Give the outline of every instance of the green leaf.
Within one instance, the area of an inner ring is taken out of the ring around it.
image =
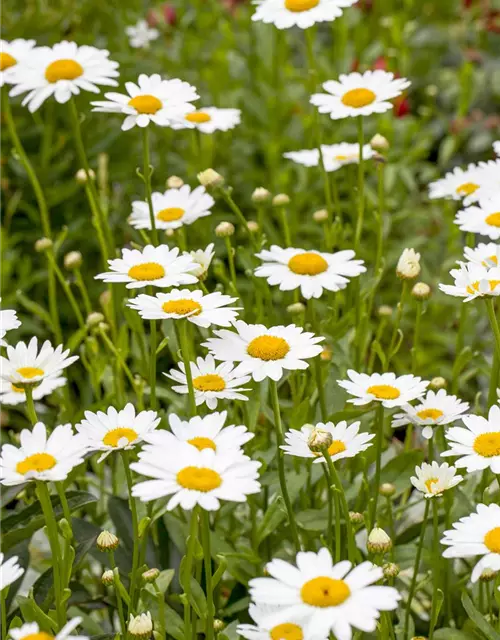
[[[156,581],[156,583],[160,591],[164,594],[167,590],[175,574],[175,569],[169,569],[161,571]]]
[[[309,531],[320,531],[322,532],[326,530],[328,525],[328,512],[326,507],[322,509],[307,509],[296,514],[296,523],[302,528]]]
[[[477,610],[468,594],[464,590],[461,600],[468,616],[471,620],[486,636],[490,640],[500,640],[500,634],[488,623],[483,615]]]
[[[56,623],[38,606],[34,600],[23,596],[18,596],[17,601],[25,620],[37,622],[41,630],[48,631],[56,631]]]
[[[424,455],[423,451],[417,450],[405,452],[399,453],[384,466],[381,472],[381,483],[392,483],[396,488],[396,495],[398,495],[407,489],[409,485],[409,478],[414,472],[415,467],[421,463]]]
[[[465,631],[451,628],[441,628],[434,633],[434,640],[477,640],[477,636],[475,634],[473,635]]]
[[[279,496],[269,507],[266,512],[260,526],[257,531],[257,543],[260,544],[264,540],[272,533],[273,533],[286,517],[285,508],[281,497]]]

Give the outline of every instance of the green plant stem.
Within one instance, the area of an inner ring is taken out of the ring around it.
[[[348,555],[348,559],[352,562],[355,560],[356,550],[354,534],[352,528],[352,524],[349,515],[349,509],[344,489],[340,477],[333,461],[329,455],[325,457],[330,475],[332,479],[339,497],[343,512],[344,518],[346,525]],[[335,515],[339,520],[339,512]]]
[[[38,421],[36,410],[34,405],[33,394],[33,385],[25,385],[25,391],[27,407],[27,413],[30,421],[34,426]]]
[[[433,528],[433,574],[433,593],[430,618],[432,625],[435,617],[437,604],[438,590],[440,582],[440,570],[441,558],[439,546],[439,525],[438,498],[435,497],[428,500],[432,500]],[[434,627],[432,626],[429,635],[429,640],[433,640],[433,635]]]
[[[363,116],[358,116],[357,121],[359,152],[358,175],[358,213],[356,223],[354,243],[354,250],[356,254],[358,254],[362,235],[364,220],[365,199],[364,192],[364,166],[363,151],[364,141],[363,120]]]
[[[132,492],[133,485],[130,467],[129,451],[123,450],[121,452],[128,490],[130,508],[132,516],[133,536],[133,549],[132,568],[130,580],[130,609],[129,613],[135,613],[136,599],[136,584],[138,580],[137,573],[138,569],[139,549],[140,540],[139,539],[139,524],[136,504]]]
[[[328,514],[327,541],[331,551],[334,552],[333,527],[334,499],[334,492],[332,488],[333,480],[330,476],[327,464],[326,465],[322,465],[326,481],[328,498],[327,502]],[[338,508],[338,496],[335,506],[335,562],[340,561],[340,516]],[[326,462],[328,454],[327,449],[323,453]]]
[[[80,328],[85,329],[85,321],[81,312],[77,301],[69,285],[59,267],[52,252],[48,251],[46,255],[60,283],[71,306]]]
[[[179,321],[179,339],[186,377],[188,389],[188,396],[190,417],[193,417],[197,415],[197,409],[194,390],[191,367],[190,356],[190,351],[188,335],[187,331],[188,327],[188,320],[184,319]]]
[[[213,640],[214,634],[214,617],[215,613],[214,606],[214,599],[212,575],[212,565],[210,539],[210,522],[209,511],[201,510],[201,533],[204,559],[207,609],[205,638],[208,640]]]
[[[495,342],[495,349],[492,370],[490,380],[490,385],[488,399],[488,405],[491,407],[496,401],[496,390],[498,383],[498,369],[500,361],[500,329],[495,310],[494,298],[492,296],[488,297],[485,297],[485,301],[488,315]]]
[[[314,369],[319,401],[320,407],[321,417],[323,421],[327,421],[328,417],[324,385],[323,384],[321,366],[321,361],[319,357],[314,357]],[[313,331],[317,336],[321,335],[313,298],[308,301],[308,306],[310,315],[310,319]]]
[[[144,407],[142,393],[139,393],[140,385],[137,385],[133,375],[125,361],[122,355],[115,346],[107,335],[105,329],[101,327],[99,330],[99,334],[108,349],[115,357],[117,361],[122,368],[137,396],[138,408],[142,411]]]
[[[229,269],[231,280],[234,290],[237,291],[237,282],[235,264],[234,255],[233,250],[231,244],[230,236],[225,236],[224,241],[225,242],[228,259]]]
[[[236,216],[248,235],[253,249],[257,251],[259,248],[256,240],[253,235],[248,228],[248,224],[240,208],[236,204],[232,198],[228,190],[224,188],[220,188],[220,192],[222,196],[233,212]]]
[[[151,409],[156,409],[156,362],[157,356],[156,352],[157,346],[157,324],[156,320],[150,320],[150,366],[149,370],[150,386],[150,405]]]
[[[379,491],[380,485],[381,467],[381,463],[384,434],[384,406],[380,402],[376,409],[375,424],[375,434],[376,456],[375,465],[376,463],[373,491],[373,501],[372,512],[370,520],[370,529],[374,527],[376,522]]]
[[[191,517],[190,530],[186,552],[185,561],[185,573],[187,577],[187,582],[183,585],[185,598],[184,605],[184,624],[185,640],[191,640],[192,633],[191,618],[191,606],[189,601],[191,594],[190,579],[192,574],[194,554],[197,539],[198,521],[199,508],[197,504],[192,512]]]
[[[429,511],[430,501],[428,498],[426,501],[424,514],[419,541],[415,558],[413,573],[408,596],[408,600],[406,608],[404,627],[403,640],[408,640],[408,629],[411,610],[411,606],[415,592],[423,545],[425,537],[425,533]]]
[[[417,360],[418,350],[420,335],[421,325],[421,321],[423,313],[423,300],[417,300],[416,307],[416,314],[414,332],[413,344],[411,352],[412,360],[411,373],[416,375],[417,369]]]
[[[405,279],[404,278],[403,282],[400,302],[398,303],[396,316],[394,324],[393,331],[388,351],[387,360],[385,370],[388,370],[398,339],[398,335],[409,288],[409,280]]]
[[[148,204],[150,219],[152,240],[154,245],[158,246],[159,242],[158,237],[158,233],[156,226],[155,215],[152,200],[151,173],[149,138],[149,130],[147,126],[142,129],[143,147],[143,179],[145,184],[146,198]]]
[[[165,619],[165,596],[162,592],[158,586],[156,579],[154,582],[154,588],[156,593],[158,605],[159,631],[160,638],[162,639],[166,638]]]
[[[7,599],[9,588],[7,585],[0,593],[0,599],[1,621],[1,640],[6,640],[7,636]]]
[[[288,219],[287,209],[285,206],[281,206],[279,210],[283,235],[284,242],[286,247],[292,246],[292,242],[289,224]]]
[[[39,500],[44,516],[52,557],[52,564],[54,583],[54,594],[56,610],[57,624],[61,629],[66,622],[66,611],[64,603],[62,601],[62,587],[60,571],[63,561],[60,548],[57,524],[50,497],[49,491],[45,482],[41,481],[36,481],[36,487]]]
[[[127,628],[124,613],[122,599],[120,591],[118,570],[116,564],[114,556],[114,551],[110,549],[108,553],[111,568],[113,571],[113,578],[115,590],[115,595],[117,603],[118,613],[120,622],[120,626],[123,638],[125,639],[127,634]]]
[[[75,280],[78,288],[82,297],[86,315],[88,316],[91,312],[92,308],[90,300],[86,286],[82,276],[80,268],[76,268],[75,271]]]
[[[294,545],[297,552],[301,550],[300,542],[293,509],[286,483],[286,478],[284,462],[284,453],[280,446],[283,444],[283,435],[279,402],[278,388],[276,381],[270,380],[270,388],[271,400],[274,416],[274,423],[276,435],[277,449],[277,460],[280,485],[283,498],[287,511],[289,524]]]

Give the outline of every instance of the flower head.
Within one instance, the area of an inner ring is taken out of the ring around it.
[[[36,44],[35,40],[27,40],[20,38],[9,42],[4,40],[0,40],[0,88],[6,84],[13,84],[13,76],[16,66],[29,59],[33,54],[33,49]]]
[[[477,204],[458,211],[454,222],[464,231],[487,236],[493,240],[500,240],[500,188],[497,193],[492,193],[480,198]]]
[[[463,302],[468,302],[479,297],[500,295],[500,267],[494,267],[490,268],[473,263],[460,263],[460,269],[451,269],[450,274],[455,280],[454,285],[439,284],[440,290],[449,295],[464,298]]]
[[[359,143],[343,143],[328,145],[321,145],[321,153],[324,167],[326,172],[334,172],[346,165],[359,163]],[[320,165],[320,153],[318,148],[284,153],[283,157],[291,160],[296,163],[308,167]],[[362,151],[362,156],[364,160],[371,159],[374,155],[373,148],[368,144],[364,144]]]
[[[463,480],[462,476],[456,474],[456,468],[445,463],[439,465],[435,460],[430,464],[424,462],[420,467],[415,467],[416,476],[410,478],[411,482],[416,489],[424,494],[424,497],[430,498],[442,495],[444,491],[452,488],[458,484]]]
[[[500,243],[491,242],[487,244],[479,243],[476,248],[464,247],[464,257],[468,262],[480,265],[489,268],[500,266]]]
[[[88,636],[76,635],[70,635],[71,633],[82,621],[82,617],[76,617],[67,622],[67,624],[54,636],[43,631],[41,631],[37,623],[35,622],[26,623],[19,627],[15,628],[10,628],[9,633],[12,640],[89,640]]]
[[[21,322],[18,318],[15,310],[5,309],[7,310],[2,309],[0,312],[0,346],[7,346],[7,343],[4,338],[7,332],[17,328],[21,326]]]
[[[188,252],[184,252],[183,255],[189,255],[193,262],[199,266],[191,272],[201,281],[206,279],[210,265],[215,254],[214,249],[214,243],[210,243],[205,249],[199,249]]]
[[[232,129],[239,125],[241,120],[241,110],[232,108],[204,107],[196,111],[193,111],[184,116],[183,120],[173,125],[173,128],[187,128],[196,129],[202,133],[207,134],[211,134],[217,131],[227,131]]]
[[[494,170],[495,162],[489,163],[482,162],[477,165],[473,164],[469,164],[465,169],[458,167],[449,172],[442,178],[429,184],[429,199],[445,198],[455,200],[463,200],[464,204],[468,205],[487,195],[492,189],[500,187],[498,176],[495,181]]]
[[[256,624],[239,624],[237,628],[237,633],[247,640],[327,640],[326,634],[323,639],[315,635],[313,629],[310,629],[306,626],[307,618],[303,616],[292,616],[285,622],[275,625],[267,623],[269,616],[276,612],[279,608],[262,604],[257,605],[250,603],[248,613]]]
[[[419,275],[421,270],[420,263],[420,254],[411,249],[405,248],[402,253],[398,261],[396,272],[398,276],[403,279],[414,279]]]
[[[373,401],[382,403],[384,407],[391,408],[404,406],[413,400],[421,397],[425,392],[428,382],[412,375],[397,376],[393,373],[375,373],[370,375],[348,370],[347,374],[350,380],[338,381],[339,386],[343,387],[350,395],[355,396],[347,401],[356,405],[363,405]]]
[[[130,25],[125,28],[125,32],[129,39],[130,46],[133,48],[141,48],[145,49],[149,48],[151,42],[157,39],[160,34],[158,30],[149,26],[146,20],[140,20],[134,25]]]
[[[137,640],[147,640],[151,635],[153,631],[153,624],[150,612],[149,611],[134,617],[131,613],[130,616],[127,629],[131,637]]]
[[[17,386],[13,383],[5,380],[0,380],[0,403],[5,405],[14,406],[26,402],[26,393],[25,386]],[[65,377],[54,376],[56,377],[49,376],[33,387],[32,392],[33,401],[39,400],[49,395],[56,389],[66,385],[67,381]]]
[[[25,573],[25,569],[20,566],[18,562],[18,556],[12,556],[4,560],[4,554],[0,552],[0,591],[16,581]]]
[[[344,8],[355,4],[356,0],[258,0],[256,11],[252,16],[252,20],[257,21],[261,21],[267,24],[272,24],[279,29],[287,29],[294,26],[304,29],[311,27],[316,23],[332,21],[341,16]]]

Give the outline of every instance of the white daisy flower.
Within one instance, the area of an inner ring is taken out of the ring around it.
[[[419,398],[424,394],[429,382],[413,375],[396,376],[396,374],[390,372],[384,373],[374,373],[370,375],[362,373],[358,373],[353,370],[348,370],[347,374],[350,380],[337,381],[339,385],[355,397],[347,401],[356,405],[364,405],[373,401],[382,403],[385,408],[401,407],[413,400]]]
[[[147,435],[145,439],[147,443],[139,455],[141,459],[145,454],[154,453],[159,450],[173,450],[180,442],[182,446],[186,443],[200,451],[209,449],[218,454],[228,453],[232,455],[239,453],[243,454],[240,448],[255,436],[243,425],[230,425],[224,426],[227,418],[227,411],[211,413],[203,417],[197,416],[187,420],[182,420],[175,414],[170,414],[168,418],[172,433],[165,430],[158,430]]]
[[[366,271],[363,260],[354,259],[355,253],[351,250],[345,250],[334,253],[328,253],[313,251],[308,251],[297,248],[281,248],[273,244],[269,250],[264,250],[255,255],[265,263],[255,269],[255,276],[264,277],[270,285],[279,285],[280,290],[287,291],[300,288],[302,296],[307,299],[320,297],[324,290],[335,292],[345,288],[350,278],[355,277]]]
[[[500,140],[493,142],[492,146],[494,151],[497,156],[500,156]]]
[[[110,283],[125,282],[127,288],[140,288],[150,285],[162,288],[197,283],[197,278],[192,273],[198,267],[188,255],[180,255],[177,247],[171,249],[166,245],[155,246],[147,245],[141,250],[123,248],[122,253],[122,258],[107,260],[111,271],[100,274],[94,277]]]
[[[235,375],[234,366],[231,362],[223,362],[217,365],[212,355],[207,355],[205,359],[198,356],[196,362],[190,362],[191,373],[196,404],[198,406],[206,403],[209,409],[214,410],[217,406],[219,400],[249,400],[242,392],[251,390],[242,386],[250,380],[251,376]],[[180,362],[178,366],[180,370],[172,369],[166,376],[175,381],[178,385],[172,386],[172,390],[181,394],[189,393],[184,363]]]
[[[413,424],[423,428],[422,434],[424,438],[428,439],[432,438],[433,432],[433,428],[442,425],[447,425],[456,421],[462,418],[464,413],[469,409],[469,403],[463,402],[453,395],[447,395],[445,388],[437,391],[429,390],[424,398],[420,400],[416,406],[406,405],[402,407],[404,412],[395,414],[392,421],[392,427],[397,428],[409,424]]]
[[[248,613],[254,621],[256,625],[246,624],[239,624],[237,627],[237,633],[248,640],[327,640],[327,634],[323,638],[316,636],[312,630],[306,630],[305,625],[307,618],[306,616],[289,618],[286,622],[273,626],[266,623],[266,619],[277,611],[279,607],[273,607],[263,604],[257,605],[250,603]]]
[[[500,295],[500,267],[488,268],[478,264],[470,263],[460,263],[460,269],[451,269],[450,274],[455,280],[454,285],[439,284],[440,290],[449,295],[456,297],[463,297],[466,303],[476,298],[486,296],[495,296]]]
[[[35,622],[26,623],[19,627],[10,629],[9,633],[12,640],[89,640],[88,636],[74,635],[70,635],[73,630],[81,623],[82,619],[81,617],[76,617],[69,621],[56,636],[40,631],[38,624]]]
[[[189,444],[180,442],[173,448],[167,451],[162,447],[150,447],[139,454],[140,462],[132,463],[131,468],[137,473],[154,479],[138,483],[133,488],[133,495],[145,502],[172,495],[167,505],[167,510],[171,510],[180,505],[182,509],[190,510],[197,504],[207,511],[219,510],[221,500],[235,502],[245,502],[248,495],[260,492],[258,470],[261,464],[242,455],[240,451],[225,451],[219,454],[210,448],[200,450]]]
[[[17,386],[21,384],[34,384],[48,378],[53,378],[58,376],[62,370],[78,360],[79,356],[69,356],[69,349],[64,351],[61,344],[55,350],[49,341],[44,341],[39,353],[37,337],[33,337],[27,346],[24,342],[19,342],[14,346],[7,346],[6,357],[0,356],[0,378]]]
[[[494,243],[492,242],[487,244],[483,243],[479,243],[476,248],[464,247],[464,256],[467,261],[476,264],[489,268],[493,267],[500,266],[500,243]]]
[[[186,319],[196,325],[205,328],[213,325],[229,327],[237,317],[239,308],[226,306],[238,299],[218,292],[209,293],[205,295],[202,290],[174,289],[167,293],[159,293],[155,296],[142,294],[128,301],[127,306],[138,311],[142,319]]]
[[[125,85],[128,95],[114,92],[104,94],[107,101],[97,101],[92,103],[93,111],[107,113],[119,113],[126,116],[121,128],[125,131],[130,129],[137,125],[142,128],[147,126],[152,122],[162,127],[169,126],[172,122],[181,121],[187,113],[196,110],[191,102],[200,98],[194,86],[179,79],[163,80],[159,74],[148,75],[140,74],[137,84],[128,81]]]
[[[215,254],[214,249],[214,243],[210,243],[205,249],[200,249],[182,253],[191,257],[192,260],[198,267],[191,272],[201,281],[205,280],[208,274],[208,270]]]
[[[486,236],[494,240],[500,239],[500,190],[496,193],[480,199],[477,205],[471,206],[458,212],[454,221],[462,231],[470,232]]]
[[[331,422],[317,424],[315,428],[313,425],[305,425],[299,430],[291,430],[285,433],[285,440],[286,444],[281,447],[287,454],[305,458],[316,458],[313,462],[318,463],[324,462],[324,458],[322,454],[313,452],[309,449],[308,443],[312,430],[318,428],[331,434],[333,440],[328,450],[330,456],[334,462],[341,459],[354,457],[359,453],[368,449],[371,445],[370,441],[375,437],[375,434],[359,433],[360,422],[356,422],[347,427],[347,421],[341,421],[336,425]]]
[[[12,556],[4,561],[4,554],[0,552],[0,591],[16,581],[25,573],[25,569],[20,566],[18,556]]]
[[[129,402],[124,409],[118,411],[113,407],[109,407],[106,412],[99,411],[95,413],[88,411],[84,412],[85,419],[74,427],[82,437],[89,451],[104,451],[103,455],[99,458],[98,462],[104,460],[112,451],[132,449],[139,444],[144,441],[146,435],[155,430],[161,420],[156,411],[142,411],[137,413],[133,405]]]
[[[33,49],[36,44],[35,40],[27,40],[20,38],[9,42],[4,40],[0,40],[0,88],[6,84],[12,84],[12,77],[16,66],[22,63],[33,55]]]
[[[441,543],[449,547],[442,553],[445,558],[467,558],[475,556],[482,556],[473,569],[471,577],[472,582],[476,582],[484,569],[490,569],[496,571],[500,570],[500,506],[494,503],[489,505],[481,504],[477,505],[475,512],[468,516],[462,518],[457,522],[453,524],[453,529],[445,531]]]
[[[17,405],[26,402],[26,396],[25,389],[5,380],[0,380],[0,403],[10,406]],[[66,378],[56,376],[44,378],[41,383],[34,387],[32,391],[33,400],[37,401],[50,394],[56,389],[65,385],[67,381]]]
[[[466,468],[467,472],[481,471],[489,467],[495,474],[500,474],[500,405],[493,405],[489,410],[488,418],[474,415],[470,415],[462,417],[465,427],[453,427],[447,430],[445,434],[446,439],[451,449],[441,454],[443,456],[462,456],[454,462],[457,468]]]
[[[456,200],[462,200],[466,206],[477,201],[480,197],[488,194],[495,184],[499,182],[499,177],[495,179],[494,175],[495,163],[489,163],[481,162],[478,164],[469,164],[464,170],[460,167],[456,167],[442,178],[429,184],[429,199],[435,199],[444,198]]]
[[[109,51],[86,45],[80,46],[73,42],[63,41],[51,47],[44,46],[35,48],[31,55],[20,64],[12,68],[12,82],[14,86],[9,95],[14,96],[28,92],[23,101],[23,105],[27,105],[31,112],[36,111],[52,94],[58,103],[67,103],[73,95],[78,95],[81,90],[96,93],[100,92],[99,85],[110,86],[117,86],[118,69],[119,63],[109,60]]]
[[[192,190],[190,186],[185,184],[179,188],[172,188],[162,193],[156,192],[152,193],[152,201],[156,228],[160,230],[165,229],[177,229],[184,225],[189,225],[202,217],[212,214],[211,208],[215,202],[211,195],[207,193],[205,187],[199,186]],[[133,201],[132,206],[132,213],[127,221],[136,229],[151,229],[151,221],[149,207],[147,201]]]
[[[393,73],[380,70],[369,70],[362,74],[355,72],[348,74],[340,74],[339,81],[329,80],[322,85],[327,93],[321,93],[313,94],[310,99],[311,104],[317,106],[320,113],[328,113],[331,119],[340,119],[348,117],[366,116],[375,113],[384,113],[393,107],[390,100],[400,95],[404,90],[410,86],[410,81],[405,78],[395,78]]]
[[[283,370],[307,369],[309,365],[305,360],[317,356],[322,351],[322,347],[317,344],[325,339],[291,324],[287,326],[280,325],[268,328],[263,325],[253,325],[240,321],[234,321],[234,327],[236,331],[220,330],[213,333],[218,337],[209,339],[201,346],[208,347],[215,359],[227,362],[240,362],[233,373],[237,375],[251,374],[254,380],[259,382],[268,377],[276,382],[283,376]]]
[[[184,116],[184,120],[173,125],[173,129],[180,128],[193,128],[205,134],[211,134],[217,131],[227,131],[232,129],[241,123],[241,110],[232,108],[205,107],[199,110],[191,112]]]
[[[430,464],[424,462],[421,466],[414,467],[416,475],[410,478],[411,482],[416,489],[424,494],[425,498],[439,497],[443,492],[454,487],[462,481],[463,477],[456,474],[456,468],[445,463],[439,465],[435,460]]]
[[[330,22],[341,16],[343,8],[352,6],[358,0],[256,0],[257,7],[255,12],[252,16],[252,21],[261,21],[267,24],[272,24],[279,29],[286,29],[296,26],[302,29],[307,29],[320,22]]]
[[[150,43],[158,38],[160,34],[158,30],[149,26],[146,20],[143,19],[138,21],[135,25],[127,26],[125,32],[129,39],[129,43],[132,48],[141,48],[145,49],[149,48]]]
[[[8,331],[15,329],[21,326],[21,323],[17,316],[16,310],[5,309],[7,310],[0,310],[0,346],[7,346],[7,342],[3,339]]]
[[[373,585],[383,577],[382,568],[366,561],[353,568],[351,562],[345,560],[334,565],[328,548],[322,548],[317,552],[299,552],[296,559],[297,567],[277,558],[265,566],[269,577],[251,579],[249,583],[250,595],[257,605],[263,604],[280,606],[278,610],[267,617],[265,623],[271,625],[278,624],[296,616],[306,618],[305,629],[306,633],[314,633],[315,637],[324,638],[333,633],[338,640],[352,640],[352,627],[367,632],[374,632],[381,612],[395,609],[401,597],[393,587]]]
[[[9,486],[24,483],[32,480],[49,481],[59,481],[64,480],[72,469],[82,463],[86,448],[81,436],[75,435],[70,424],[56,426],[48,438],[46,428],[43,423],[37,422],[31,431],[23,429],[20,435],[20,447],[18,448],[10,444],[4,444],[1,451],[0,460],[0,483]]]
[[[359,162],[359,143],[343,143],[328,145],[321,145],[321,151],[324,167],[327,172],[333,172],[346,165],[357,163]],[[319,148],[284,153],[283,157],[291,160],[296,163],[307,167],[318,166],[320,162]],[[363,160],[371,159],[376,154],[369,144],[364,144],[362,151]]]

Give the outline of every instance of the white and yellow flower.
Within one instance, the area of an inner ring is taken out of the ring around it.
[[[216,409],[219,400],[240,400],[247,401],[248,399],[242,392],[251,390],[243,387],[252,377],[245,375],[236,375],[234,371],[234,364],[230,362],[223,362],[217,365],[212,355],[208,354],[205,358],[198,357],[195,362],[191,362],[190,366],[196,404],[198,406],[205,403],[210,410]],[[171,388],[177,393],[185,394],[189,392],[184,363],[179,362],[179,370],[171,369],[169,373],[164,375],[178,383]]]
[[[35,40],[27,40],[21,38],[10,41],[0,40],[0,88],[6,84],[12,84],[12,79],[15,67],[35,54],[33,50],[36,44]]]
[[[159,74],[147,75],[141,73],[136,84],[130,81],[125,84],[127,95],[114,92],[104,94],[107,101],[97,101],[92,103],[93,111],[107,113],[119,113],[126,116],[122,124],[122,130],[126,131],[136,126],[143,128],[153,123],[163,127],[169,126],[173,122],[182,121],[186,114],[196,109],[191,103],[199,98],[195,87],[179,79],[163,80]]]
[[[436,392],[430,389],[424,398],[420,400],[416,406],[406,405],[402,407],[404,412],[395,414],[392,421],[392,427],[397,428],[409,424],[413,424],[423,428],[422,434],[424,438],[429,439],[432,437],[434,428],[440,425],[448,425],[464,417],[463,415],[469,408],[469,403],[463,402],[453,395],[448,395],[445,389],[440,389]]]
[[[441,543],[449,547],[442,553],[445,558],[470,558],[476,556],[482,556],[473,569],[471,576],[472,582],[477,582],[484,569],[490,569],[496,571],[500,570],[500,506],[494,503],[489,505],[481,504],[477,505],[476,511],[453,524],[453,529],[445,531]]]
[[[464,170],[460,167],[456,167],[442,178],[429,184],[429,199],[436,199],[445,198],[456,200],[463,200],[464,205],[468,205],[489,194],[490,191],[496,188],[500,188],[499,178],[495,176],[495,168],[496,164],[494,160],[491,162],[481,162],[476,165],[471,163]]]
[[[341,74],[338,81],[330,80],[322,84],[323,88],[327,93],[321,93],[313,94],[310,99],[311,104],[317,106],[320,113],[328,113],[331,119],[342,119],[348,117],[366,116],[376,113],[384,113],[393,107],[390,100],[399,96],[404,90],[410,86],[410,81],[405,78],[395,78],[393,73],[380,70],[369,70],[362,74],[355,72],[348,74]]]
[[[489,194],[479,200],[478,204],[459,211],[458,212],[454,221],[457,226],[463,231],[469,232],[486,236],[494,240],[500,239],[500,190],[495,194]]]
[[[74,635],[70,635],[73,630],[81,623],[82,619],[80,616],[72,619],[54,636],[41,630],[36,622],[32,622],[24,624],[19,627],[10,629],[9,633],[12,640],[89,640],[88,636]]]
[[[341,459],[354,457],[359,453],[368,449],[371,445],[371,441],[375,436],[375,434],[359,433],[360,426],[361,422],[355,422],[348,426],[346,421],[342,421],[335,425],[333,422],[320,423],[315,426],[311,425],[305,425],[299,430],[291,430],[285,433],[285,440],[286,444],[280,447],[288,454],[299,457],[308,458],[316,458],[313,462],[318,463],[324,462],[324,458],[322,454],[313,452],[308,446],[308,442],[312,432],[316,428],[332,434],[332,442],[327,451],[334,462]]]
[[[0,483],[9,486],[20,484],[33,480],[46,481],[59,481],[64,480],[72,469],[82,463],[86,448],[81,436],[75,435],[70,424],[56,426],[48,438],[45,425],[38,421],[31,431],[23,429],[20,435],[20,447],[18,448],[10,444],[4,444],[1,451],[0,460]]]
[[[179,188],[172,188],[162,193],[156,192],[152,193],[152,201],[156,228],[161,230],[166,229],[176,229],[184,225],[189,225],[202,217],[212,214],[211,208],[215,202],[212,196],[208,194],[203,186],[199,186],[192,190],[189,185],[185,184]],[[132,213],[127,221],[136,229],[152,229],[149,207],[147,201],[133,201],[132,206]]]
[[[98,462],[102,462],[111,452],[132,449],[145,440],[145,436],[155,430],[161,420],[156,411],[142,411],[137,413],[133,405],[129,402],[124,409],[118,411],[113,407],[109,407],[106,412],[99,411],[96,413],[89,411],[84,412],[85,419],[75,427],[85,443],[86,447],[89,451],[104,451],[103,455],[99,458]]]
[[[252,579],[249,584],[251,599],[258,605],[277,606],[277,610],[266,617],[263,623],[271,626],[297,619],[305,619],[305,629],[319,638],[326,638],[332,632],[338,640],[352,640],[352,627],[367,632],[375,631],[381,611],[390,611],[397,607],[401,595],[392,587],[375,585],[383,576],[382,568],[366,561],[353,568],[352,562],[345,560],[333,565],[330,553],[327,548],[321,548],[318,553],[312,552],[299,552],[296,559],[297,567],[280,559],[274,559],[265,566],[269,577],[257,578]]]
[[[444,456],[460,456],[454,463],[457,468],[466,468],[467,472],[481,471],[489,468],[496,474],[500,474],[500,405],[493,405],[489,410],[488,418],[474,415],[470,415],[462,417],[465,427],[453,427],[447,430],[445,434],[446,439],[451,448],[440,455]]]
[[[16,581],[25,573],[25,569],[20,566],[18,556],[12,556],[4,561],[4,554],[0,552],[0,591]]]
[[[208,274],[208,270],[215,254],[214,249],[214,243],[210,243],[205,249],[199,249],[188,252],[184,252],[183,255],[189,255],[197,266],[197,268],[191,272],[201,281],[205,280]]]
[[[17,316],[16,310],[4,309],[6,310],[1,309],[0,312],[0,346],[7,346],[7,343],[4,338],[7,332],[17,328],[21,326],[21,323]]]
[[[125,28],[125,32],[129,39],[129,45],[133,48],[149,49],[150,43],[158,38],[160,34],[158,30],[149,26],[146,20],[143,19],[138,21],[135,25],[130,25]]]
[[[456,468],[445,463],[439,465],[435,460],[430,464],[424,462],[421,466],[415,466],[416,476],[411,477],[410,481],[417,490],[423,493],[425,498],[429,498],[441,496],[445,491],[450,489],[459,484],[464,478],[457,474]]]
[[[464,256],[467,261],[476,264],[489,268],[500,266],[500,243],[494,243],[492,242],[487,244],[483,243],[479,243],[476,248],[464,247]]]
[[[167,510],[171,510],[179,506],[183,509],[190,510],[198,504],[207,511],[219,510],[221,501],[245,502],[248,495],[260,492],[260,484],[258,480],[260,462],[252,461],[238,450],[218,453],[211,448],[199,449],[191,444],[179,442],[176,446],[169,450],[156,446],[150,446],[139,454],[139,462],[132,463],[131,468],[137,473],[153,479],[138,483],[133,488],[133,495],[145,502],[172,495],[167,505]]]
[[[265,604],[257,605],[250,603],[248,613],[256,624],[239,624],[237,628],[237,633],[247,640],[327,640],[327,634],[322,638],[315,635],[314,630],[306,628],[307,617],[298,617],[289,618],[286,622],[275,625],[269,625],[266,621],[270,615],[275,613],[279,607],[272,607]]]
[[[351,395],[356,397],[347,400],[354,405],[364,405],[373,401],[382,403],[383,407],[390,408],[401,407],[418,398],[424,394],[429,382],[413,375],[396,376],[393,372],[368,374],[358,373],[353,370],[348,370],[347,374],[350,380],[338,381],[339,386],[343,388]]]
[[[207,134],[211,134],[217,131],[228,131],[235,128],[241,121],[241,110],[233,108],[204,107],[198,110],[193,111],[184,116],[184,121],[173,124],[173,128],[187,128],[196,129],[202,133]]]
[[[267,24],[272,24],[279,29],[286,29],[296,26],[303,29],[307,29],[320,22],[330,22],[341,16],[344,8],[355,4],[356,0],[256,0],[257,7],[255,12],[252,16],[252,20],[257,21],[261,21]]]
[[[0,356],[0,378],[17,386],[24,384],[33,384],[38,383],[47,378],[53,378],[58,376],[62,370],[78,360],[78,356],[69,356],[69,349],[64,351],[61,344],[55,350],[49,341],[44,341],[39,352],[37,337],[33,337],[27,346],[24,342],[19,342],[14,346],[7,346],[6,357]]]
[[[500,295],[500,267],[489,268],[475,263],[460,263],[460,269],[451,269],[450,274],[454,279],[454,285],[439,284],[440,290],[449,295],[456,297],[462,297],[464,302],[468,302],[479,297]]]
[[[26,393],[24,387],[18,387],[14,384],[0,379],[0,403],[9,406],[14,406],[26,402]],[[45,378],[36,386],[32,390],[33,400],[37,401],[51,394],[56,389],[65,385],[67,381],[64,377],[55,376]]]
[[[355,277],[366,271],[363,260],[354,259],[355,253],[351,250],[345,250],[334,253],[327,253],[315,251],[308,251],[297,248],[282,248],[272,244],[271,249],[262,251],[255,255],[262,260],[263,264],[255,269],[255,276],[264,277],[270,285],[279,285],[280,290],[287,291],[300,288],[302,296],[307,299],[320,297],[324,290],[335,292],[345,288],[350,278]]]
[[[67,103],[73,95],[78,95],[82,90],[94,93],[100,93],[99,86],[117,86],[118,63],[109,59],[109,51],[86,45],[79,46],[73,42],[63,41],[51,47],[46,46],[36,47],[30,56],[23,59],[21,63],[12,68],[12,82],[14,86],[10,93],[12,97],[28,92],[22,102],[32,112],[36,111],[52,94],[58,103]]]
[[[239,308],[227,306],[238,299],[218,292],[204,294],[202,290],[175,289],[167,293],[159,293],[154,296],[142,294],[128,301],[127,305],[131,308],[137,310],[142,318],[151,320],[160,319],[186,319],[196,325],[206,328],[212,325],[227,327],[231,325],[237,317]]]
[[[101,279],[106,282],[117,283],[126,283],[126,288],[140,288],[150,285],[162,288],[196,283],[198,279],[193,273],[199,266],[186,254],[180,255],[177,246],[171,249],[166,245],[155,246],[147,245],[141,250],[123,248],[122,253],[122,258],[108,260],[110,271],[95,276],[96,279]]]
[[[325,339],[317,336],[295,325],[267,327],[263,325],[251,325],[239,320],[234,322],[235,331],[221,330],[213,332],[218,337],[209,339],[202,345],[209,349],[216,360],[227,362],[239,362],[234,374],[241,375],[251,374],[255,381],[259,382],[267,378],[277,381],[283,376],[284,370],[300,370],[308,368],[307,360],[320,354],[323,348],[317,344]]]
[[[346,165],[357,163],[359,162],[359,143],[353,143],[341,142],[343,143],[328,145],[321,145],[321,153],[324,167],[326,172],[334,172]],[[296,163],[307,167],[320,166],[320,153],[318,148],[314,149],[310,149],[284,153],[283,157],[291,160]],[[376,154],[369,144],[363,145],[362,154],[364,160],[370,159]]]

